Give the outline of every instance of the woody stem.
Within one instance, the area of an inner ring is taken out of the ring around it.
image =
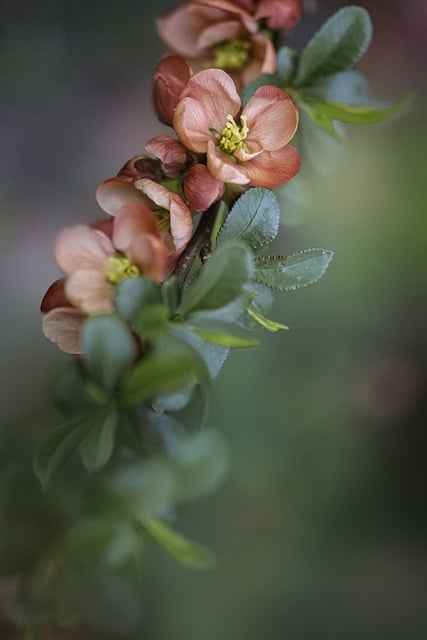
[[[210,245],[211,236],[220,207],[220,203],[216,202],[207,211],[203,213],[197,228],[185,250],[180,257],[174,269],[174,274],[178,279],[181,284],[184,284],[190,272],[194,260],[208,249]]]

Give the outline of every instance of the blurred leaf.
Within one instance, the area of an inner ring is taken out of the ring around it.
[[[44,439],[39,446],[35,454],[34,463],[34,470],[45,490],[49,484],[77,447],[91,428],[96,428],[97,424],[105,419],[105,409],[79,418],[71,422],[53,429]]]
[[[221,245],[208,259],[204,264],[196,278],[184,289],[181,304],[178,310],[181,315],[186,316],[192,311],[206,309],[215,309],[225,306],[239,296],[245,283],[249,280],[253,267],[252,255],[246,245],[234,243]]]
[[[175,559],[181,563],[193,569],[205,569],[213,567],[217,561],[214,554],[210,549],[195,544],[177,533],[160,520],[151,519],[146,520],[141,523],[143,530],[147,533],[150,538]]]
[[[62,411],[73,413],[88,411],[94,408],[94,400],[87,392],[84,379],[82,372],[81,362],[74,358],[62,368],[56,376],[53,391],[54,401]]]
[[[281,87],[283,81],[279,77],[277,74],[262,74],[247,84],[245,86],[242,92],[242,105],[245,106],[250,99],[259,88],[265,85],[271,85]]]
[[[411,104],[413,98],[407,98],[399,102],[392,105],[364,104],[350,104],[329,100],[318,100],[314,98],[307,98],[310,102],[310,107],[326,118],[333,119],[348,123],[357,124],[371,124],[380,122],[405,111]]]
[[[119,420],[119,416],[116,411],[112,411],[104,420],[99,422],[96,426],[92,427],[89,432],[81,443],[79,449],[81,459],[86,469],[90,472],[96,471],[107,463],[110,458],[114,448],[114,439]]]
[[[147,304],[151,304],[160,302],[160,288],[152,279],[144,277],[138,278],[127,278],[116,286],[114,302],[118,312],[124,319],[129,321],[133,320],[139,310]]]
[[[219,232],[217,242],[220,243],[229,241],[242,240],[256,252],[270,244],[276,237],[279,229],[280,215],[280,208],[277,198],[271,190],[259,188],[251,188],[237,200],[236,204],[232,208]]]
[[[195,355],[185,343],[170,339],[163,342],[162,347],[155,350],[135,365],[123,382],[119,394],[119,401],[126,405],[140,402],[153,397],[182,389],[195,379]]]
[[[182,323],[174,326],[172,330],[174,335],[181,338],[195,349],[203,360],[208,372],[209,378],[214,378],[218,374],[227,358],[229,352],[228,348],[221,347],[207,342],[192,332],[186,325]]]
[[[140,335],[142,339],[153,341],[164,336],[167,330],[169,311],[167,307],[161,304],[149,304],[140,310],[134,322],[135,331]]]
[[[279,48],[277,54],[277,58],[276,62],[277,66],[277,74],[283,84],[290,83],[294,74],[297,62],[298,56],[296,50],[286,46]]]
[[[287,256],[269,256],[261,257],[256,260],[256,264],[255,279],[260,282],[274,289],[283,290],[293,290],[307,286],[312,284],[319,280],[325,273],[333,257],[333,252],[328,250],[320,249],[310,249]]]
[[[110,314],[93,316],[85,321],[82,331],[82,342],[85,355],[83,360],[83,364],[92,381],[102,389],[107,395],[111,395],[117,387],[122,377],[136,357],[136,346],[135,341],[126,324],[117,316]]]
[[[179,479],[179,499],[190,500],[210,492],[215,489],[227,474],[230,463],[230,449],[223,435],[214,429],[207,428],[176,439],[173,447],[169,450],[169,456],[177,467]]]
[[[369,15],[365,9],[355,6],[340,8],[320,29],[312,38],[301,53],[295,81],[296,87],[305,84],[313,77],[327,75],[346,70],[355,65],[363,55],[369,46],[372,35],[372,25]]]
[[[163,282],[161,289],[161,294],[163,303],[169,308],[170,314],[174,314],[178,307],[181,295],[181,288],[178,279],[174,276],[172,276]]]
[[[355,104],[367,100],[368,92],[368,84],[364,74],[354,70],[349,70],[326,76],[321,76],[313,78],[309,85],[305,86],[303,96],[304,98],[308,96],[325,100],[330,100]]]

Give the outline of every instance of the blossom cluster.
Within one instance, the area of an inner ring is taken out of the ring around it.
[[[298,110],[292,98],[277,85],[261,85],[243,107],[241,89],[260,74],[275,72],[276,55],[271,30],[293,28],[301,16],[300,0],[194,0],[175,8],[157,22],[158,33],[170,50],[159,62],[153,73],[153,102],[160,121],[172,128],[172,134],[154,137],[145,144],[145,154],[132,157],[116,175],[103,181],[97,188],[96,197],[101,210],[110,216],[97,222],[65,229],[58,237],[55,250],[56,260],[65,275],[50,286],[42,301],[43,333],[67,353],[80,354],[83,350],[80,338],[82,325],[88,316],[101,313],[114,313],[114,293],[116,286],[126,279],[145,276],[160,284],[172,274],[195,232],[195,214],[203,215],[223,198],[229,205],[249,187],[273,188],[283,184],[296,175],[300,167],[299,152],[290,143],[298,128]]]

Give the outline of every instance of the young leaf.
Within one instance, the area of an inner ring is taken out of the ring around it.
[[[82,340],[85,356],[83,362],[84,367],[93,382],[98,386],[109,396],[114,392],[122,377],[136,357],[136,344],[125,323],[117,316],[109,314],[94,316],[87,319],[83,326],[82,335]]]
[[[174,335],[188,343],[199,355],[202,359],[208,372],[208,378],[213,378],[217,376],[227,358],[229,352],[228,348],[218,346],[211,343],[208,343],[192,332],[188,328],[184,323],[174,325],[172,330]]]
[[[81,459],[86,469],[90,472],[96,471],[107,463],[111,456],[114,446],[114,439],[119,420],[118,412],[113,411],[97,424],[92,427],[84,439],[80,444],[79,450]]]
[[[364,54],[368,47],[372,36],[372,25],[369,15],[365,9],[355,6],[349,6],[341,9],[330,18],[312,38],[301,53],[294,86],[306,85],[313,77],[327,75],[346,70],[354,66]]]
[[[269,256],[261,257],[256,260],[256,266],[255,277],[256,281],[260,282],[274,289],[283,290],[293,290],[313,284],[323,276],[327,269],[333,256],[333,252],[328,250],[320,249],[310,249],[287,256]]]
[[[218,235],[217,243],[241,240],[247,244],[256,252],[270,244],[277,235],[280,221],[280,207],[277,198],[271,190],[260,188],[252,188],[240,197],[232,208],[223,225]]]
[[[397,103],[390,105],[374,103],[356,104],[349,104],[341,102],[329,100],[318,100],[314,98],[308,98],[311,108],[316,110],[326,118],[333,119],[348,123],[357,124],[370,124],[377,123],[399,114],[406,110],[409,106],[411,102],[411,98],[407,98]]]
[[[181,303],[178,312],[185,317],[192,311],[206,309],[216,309],[226,305],[240,294],[245,283],[250,278],[253,268],[252,256],[248,248],[242,244],[235,243],[221,245],[204,264],[196,278],[184,290]]]
[[[213,567],[216,562],[215,554],[209,549],[195,544],[177,533],[160,520],[154,519],[151,519],[141,522],[141,526],[148,536],[152,540],[175,559],[179,562],[194,569],[205,569]]]
[[[49,484],[83,439],[91,427],[93,427],[97,419],[97,412],[77,419],[71,422],[53,429],[44,439],[39,446],[35,454],[34,461],[34,470],[42,485],[45,491]],[[106,415],[103,410],[102,415]]]
[[[190,327],[192,331],[204,340],[219,346],[230,348],[248,348],[258,346],[259,342],[255,337],[246,330],[234,324],[222,321],[205,321],[196,326]]]
[[[288,326],[274,321],[268,318],[256,310],[253,305],[247,308],[247,313],[261,326],[271,332],[276,332],[280,330],[288,330],[289,328]]]
[[[317,101],[311,101],[311,104],[308,104],[303,101],[298,100],[297,103],[301,110],[305,112],[312,121],[319,127],[331,135],[340,142],[342,141],[341,137],[335,128],[331,118],[322,108]]]

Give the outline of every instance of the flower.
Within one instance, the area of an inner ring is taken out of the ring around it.
[[[172,124],[174,110],[179,100],[181,93],[192,74],[191,68],[183,58],[177,55],[167,55],[162,58],[157,65],[153,74],[153,100],[156,111],[160,121],[168,126]]]
[[[288,144],[296,132],[298,121],[298,112],[290,96],[276,86],[264,85],[257,90],[243,109],[235,84],[228,74],[218,69],[209,69],[195,74],[189,80],[176,107],[173,124],[180,141],[193,152],[207,154],[207,168],[216,179],[225,183],[246,184],[250,186],[273,187],[283,184],[296,175],[300,167],[300,158],[296,149]]]
[[[196,70],[212,67],[226,69],[233,77],[237,85],[241,88],[263,73],[274,73],[276,68],[276,56],[274,46],[267,35],[257,32],[257,22],[244,8],[228,0],[211,0],[207,2],[194,2],[181,5],[173,9],[157,21],[158,34],[170,50],[190,60],[192,67]]]
[[[113,216],[117,215],[125,204],[137,203],[149,208],[154,215],[158,225],[161,239],[168,250],[168,266],[171,271],[179,256],[185,248],[192,234],[193,228],[192,214],[189,208],[178,194],[170,190],[165,186],[147,178],[136,179],[131,181],[120,176],[116,176],[102,182],[98,187],[96,193],[96,199],[103,210]]]
[[[66,276],[52,284],[42,300],[41,309],[45,314],[42,324],[43,333],[62,350],[71,353],[81,353],[82,349],[79,340],[81,325],[87,316],[99,313],[110,313],[114,311],[114,287],[125,279],[143,275],[161,283],[168,274],[168,249],[163,242],[156,218],[152,211],[144,204],[130,202],[122,206],[113,220],[108,220],[92,226],[79,225],[63,230],[57,240],[55,248],[56,261]]]

